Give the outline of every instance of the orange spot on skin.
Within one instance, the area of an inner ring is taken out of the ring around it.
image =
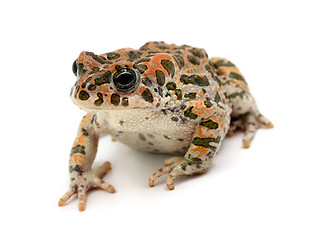
[[[79,153],[77,153],[73,154],[70,158],[70,165],[82,165],[84,161],[83,159],[83,155]]]

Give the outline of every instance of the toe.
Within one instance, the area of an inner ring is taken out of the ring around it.
[[[63,195],[60,199],[58,203],[59,206],[64,206],[67,201],[68,201],[71,196],[75,194],[76,191],[75,188],[71,188],[70,190]]]

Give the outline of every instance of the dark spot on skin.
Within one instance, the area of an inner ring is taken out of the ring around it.
[[[202,90],[203,94],[207,93],[206,92],[206,91],[203,87]]]
[[[152,94],[148,88],[146,88],[143,92],[142,94],[141,94],[145,101],[152,103],[154,99],[153,100],[153,96]]]
[[[82,90],[81,92],[80,90],[79,96],[78,96],[80,100],[84,101],[88,100],[90,96],[86,91]]]
[[[139,65],[135,64],[132,66],[136,69],[142,74],[147,70],[147,66],[143,64],[137,64]]]
[[[104,102],[103,99],[102,93],[98,92],[97,95],[98,99],[96,100],[95,100],[94,104],[97,106],[99,106]]]
[[[136,61],[135,64],[138,64],[144,62],[148,62],[152,59],[148,57],[144,58],[141,58]]]
[[[123,125],[124,123],[123,119],[122,121],[121,119],[119,122],[120,125]]]
[[[81,129],[83,136],[88,136],[89,135],[87,130],[83,128]]]
[[[206,76],[201,77],[198,75],[191,75],[189,76],[184,74],[180,77],[180,81],[184,84],[194,84],[200,86],[206,86],[210,85],[209,81]]]
[[[116,65],[115,67],[116,71],[120,71],[123,67],[120,65]]]
[[[160,86],[163,86],[165,82],[165,76],[164,74],[161,70],[157,70],[155,71],[157,82]]]
[[[88,77],[82,84],[81,87],[84,88],[85,88],[87,83],[92,80],[92,77]]]
[[[86,52],[85,54],[92,57],[93,59],[101,64],[105,64],[106,63],[104,59],[105,58],[101,58],[103,57],[97,55],[92,52]]]
[[[144,135],[140,133],[138,136],[142,141],[146,141],[146,139]]]
[[[221,99],[218,92],[217,92],[215,96],[214,101],[217,102],[217,103],[221,101]]]
[[[120,102],[120,95],[113,93],[111,96],[111,102],[114,106],[118,106]]]
[[[71,149],[71,151],[70,156],[76,153],[79,153],[84,155],[86,154],[85,151],[85,146],[79,145],[76,146]]]
[[[185,162],[184,162],[180,164],[181,169],[184,171],[186,171],[186,168],[188,164]]]
[[[149,145],[153,146],[154,144],[152,142],[148,142]]]
[[[204,103],[207,108],[209,108],[213,106],[213,105],[209,100],[205,100]]]
[[[167,115],[167,113],[166,109],[162,109],[161,111],[162,111],[164,115]]]
[[[189,156],[188,160],[195,164],[199,165],[202,164],[202,160],[201,159],[197,157],[193,157],[193,159],[189,154]]]
[[[95,91],[96,89],[96,85],[94,83],[90,83],[87,87],[88,90],[91,91]]]
[[[184,95],[185,98],[194,99],[196,98],[196,93],[194,92],[189,93]]]
[[[155,136],[151,134],[148,134],[148,138],[149,137],[153,139],[155,138]]]
[[[169,49],[170,49],[170,47],[166,45],[160,44],[162,45],[157,45],[156,47],[162,50]]]
[[[195,57],[191,55],[188,55],[187,57],[191,64],[196,65],[200,65],[200,61]]]
[[[161,151],[157,149],[154,149],[153,152],[158,153]]]
[[[122,106],[123,106],[127,107],[129,104],[128,98],[126,97],[125,96],[122,100],[122,104],[121,102]]]
[[[197,115],[192,112],[193,106],[191,107],[185,111],[184,112],[184,116],[189,118],[192,119],[197,119],[198,115]]]
[[[91,71],[87,74],[90,75],[98,72],[99,70],[99,68],[98,67],[94,67],[93,66],[92,71]]]
[[[210,120],[203,122],[200,123],[200,126],[203,126],[209,129],[217,129],[218,127],[218,123],[215,122],[210,119]]]
[[[179,141],[184,141],[184,139],[176,139]]]
[[[230,77],[234,79],[241,80],[241,81],[246,82],[243,76],[239,74],[232,72],[229,74],[229,78]]]
[[[219,143],[221,139],[221,137],[219,136],[216,138],[207,137],[209,138],[203,138],[195,137],[192,142],[192,144],[196,145],[197,146],[201,146],[207,148],[213,149],[213,150],[215,149],[216,151],[216,147],[210,145],[208,144],[212,142],[217,143]]]
[[[128,55],[129,57],[128,61],[134,62],[135,60],[140,58],[141,54],[141,52],[135,51],[130,51]]]
[[[147,43],[145,43],[141,48],[140,46],[140,50],[146,51],[150,49],[148,47],[149,43],[148,41]]]
[[[143,77],[142,79],[142,83],[146,86],[151,87],[152,85],[152,83],[150,79],[146,77]]]
[[[177,122],[178,120],[178,118],[176,117],[172,117],[171,120]]]
[[[178,55],[174,55],[173,57],[177,63],[179,68],[181,69],[185,64],[183,57]],[[181,51],[180,54],[182,54]]]
[[[167,89],[170,90],[175,90],[176,88],[176,84],[173,82],[168,82],[166,85]]]
[[[225,60],[220,60],[218,61],[214,64],[215,69],[216,68],[221,67],[223,66],[228,67],[235,67],[235,65],[229,61]]]
[[[160,105],[160,103],[157,103],[156,105],[157,109]]]
[[[158,92],[161,97],[163,97],[163,89],[160,87],[158,87]]]
[[[169,136],[165,135],[163,136],[167,139],[171,139]]]
[[[172,62],[172,61],[164,59],[165,60],[161,60],[161,63],[164,68],[168,73],[168,74],[170,77],[174,77],[175,68],[173,63]]]
[[[106,54],[108,59],[110,60],[114,60],[119,58],[120,56],[120,54],[116,52],[110,52]]]
[[[202,58],[204,57],[204,55],[202,51],[196,48],[193,48],[188,51],[191,52],[195,57]]]
[[[180,89],[176,89],[175,91],[175,95],[176,95],[178,100],[181,100],[182,98],[182,91]]]
[[[78,173],[80,175],[82,175],[83,171],[82,167],[78,165],[74,165],[76,166],[69,166],[69,171],[70,173],[74,171]]]
[[[96,77],[94,81],[95,81],[95,84],[99,86],[105,83],[110,83],[110,79],[111,73],[112,72],[108,71]]]
[[[182,110],[184,110],[186,107],[186,105],[181,105],[180,108]]]

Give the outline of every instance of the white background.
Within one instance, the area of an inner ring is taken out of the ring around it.
[[[315,30],[316,16],[313,1],[170,1],[113,1],[2,1],[0,5],[0,17],[1,31],[0,43],[1,118],[0,231],[0,239],[217,239],[316,239],[316,211],[315,102],[316,73],[315,68],[316,43]],[[125,47],[137,48],[150,39],[170,43],[185,44],[205,48],[210,56],[224,56],[236,64],[245,76],[261,110],[276,126],[271,130],[259,130],[249,149],[243,149],[241,144],[242,134],[238,134],[224,141],[221,151],[215,158],[213,166],[205,175],[176,179],[174,192],[167,190],[164,177],[158,180],[154,188],[148,188],[148,177],[163,164],[164,156],[139,152],[117,143],[112,143],[109,138],[102,139],[96,161],[96,166],[107,160],[112,162],[113,170],[103,179],[115,186],[117,193],[112,194],[99,190],[89,192],[86,212],[78,212],[76,197],[63,208],[57,206],[58,200],[68,188],[68,157],[78,124],[84,113],[73,105],[69,97],[70,88],[76,79],[70,67],[80,52],[84,50],[102,53]]]

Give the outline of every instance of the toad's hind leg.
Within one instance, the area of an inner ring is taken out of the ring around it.
[[[234,120],[231,124],[228,134],[232,135],[234,131],[238,128],[242,129],[245,133],[243,140],[243,146],[247,149],[250,145],[250,141],[254,136],[257,129],[261,127],[270,128],[274,127],[270,120],[263,116],[259,111],[254,98],[253,97],[250,92],[247,84],[239,69],[232,63],[228,60],[224,58],[212,58],[211,63],[216,70],[219,75],[223,77],[227,97],[232,104],[232,113],[231,115]]]

